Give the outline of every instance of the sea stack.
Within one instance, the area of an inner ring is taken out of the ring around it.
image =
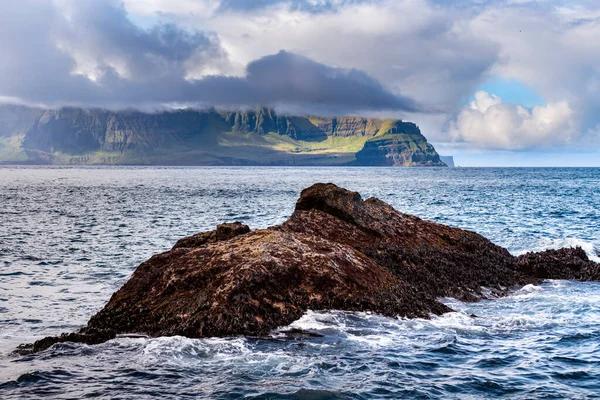
[[[192,338],[240,335],[262,336],[299,318],[308,310],[328,310],[368,311],[391,317],[423,318],[453,311],[437,299],[441,297],[453,297],[467,301],[475,301],[490,296],[503,296],[515,285],[536,284],[547,278],[591,280],[600,280],[600,265],[592,262],[580,248],[529,253],[517,258],[477,233],[435,223],[402,213],[377,198],[362,199],[360,194],[329,184],[316,184],[302,191],[292,216],[280,226],[252,231],[240,223],[219,225],[216,230],[182,239],[169,251],[152,257],[137,268],[129,280],[79,332],[46,338],[18,349],[21,353],[41,351],[55,343],[69,341],[95,344],[109,340],[120,334],[141,334],[154,337],[180,335]]]

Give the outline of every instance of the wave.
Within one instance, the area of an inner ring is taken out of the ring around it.
[[[581,329],[599,329],[600,304],[599,283],[593,282],[575,282],[550,280],[541,285],[527,285],[513,292],[507,297],[473,303],[468,303],[448,298],[440,300],[456,311],[425,319],[396,319],[363,312],[321,311],[309,311],[296,321],[278,331],[297,330],[319,333],[328,336],[333,336],[362,345],[381,348],[386,347],[411,346],[418,340],[425,338],[432,345],[442,343],[453,337],[468,337],[489,338],[490,336],[510,334],[517,332],[531,332],[561,327],[567,329],[577,326]]]
[[[412,385],[438,384],[462,394],[473,390],[480,395],[488,383],[497,380],[502,387],[518,382],[524,386],[530,385],[531,369],[515,370],[519,366],[540,363],[540,368],[567,367],[566,374],[579,367],[591,368],[597,365],[597,345],[600,332],[600,284],[594,282],[548,281],[539,286],[527,285],[502,298],[466,304],[455,299],[441,299],[457,311],[425,319],[389,318],[367,312],[309,311],[296,321],[275,331],[267,338],[242,337],[191,339],[183,337],[120,337],[97,347],[76,344],[68,348],[57,345],[50,350],[56,357],[43,354],[32,356],[32,362],[39,362],[42,357],[53,365],[61,365],[80,354],[76,361],[87,360],[94,366],[98,359],[113,360],[106,370],[110,377],[121,382],[137,382],[135,389],[169,382],[167,389],[173,392],[186,390],[187,386],[206,397],[232,398],[231,391],[249,398],[301,398],[309,393],[302,388],[323,389],[323,398],[331,398],[336,393],[347,393],[368,381],[368,387],[359,389],[366,398],[373,398],[391,383],[398,386],[410,381]],[[20,373],[9,379],[6,390],[21,391],[25,384],[17,381]],[[479,376],[467,378],[453,386],[457,375],[470,376],[474,367]],[[590,380],[589,376],[565,376],[556,378]],[[299,336],[298,331],[315,332],[319,334]],[[396,390],[394,397],[415,397],[408,393],[404,396]],[[244,391],[251,384],[257,386],[256,390]],[[136,392],[142,399],[147,392]],[[76,376],[72,379],[90,379],[83,376]],[[31,385],[45,384],[42,380]]]
[[[535,243],[533,247],[529,249],[516,251],[514,255],[521,255],[531,251],[535,252],[548,250],[551,249],[570,248],[581,247],[586,253],[591,260],[600,263],[600,243],[593,242],[577,238],[568,237],[566,238],[557,238],[553,239],[549,238],[544,238]]]
[[[202,359],[206,360],[219,357],[221,361],[230,358],[234,358],[243,357],[249,355],[252,351],[248,344],[247,339],[242,337],[230,338],[217,338],[193,339],[180,336],[162,337],[150,339],[140,339],[144,344],[142,353],[145,362],[150,363],[159,363],[165,360],[173,360],[177,365],[186,364],[186,362],[197,362]]]

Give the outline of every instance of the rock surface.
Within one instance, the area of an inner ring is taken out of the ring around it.
[[[207,243],[214,243],[220,241],[228,240],[240,235],[250,232],[250,228],[246,225],[244,225],[239,222],[232,223],[226,223],[218,225],[216,230],[202,233],[183,238],[177,241],[173,248],[173,249],[180,248],[191,248],[200,246]]]
[[[369,311],[392,317],[426,317],[452,311],[436,298],[454,297],[468,301],[506,294],[510,286],[541,282],[545,278],[595,280],[600,279],[600,266],[589,260],[581,248],[546,251],[515,257],[476,233],[431,222],[399,212],[375,197],[363,201],[360,195],[330,184],[316,184],[303,191],[292,216],[282,225],[250,232],[248,227],[239,223],[219,225],[216,230],[182,239],[169,251],[154,256],[139,266],[127,283],[113,295],[107,305],[78,332],[44,339],[20,348],[21,352],[41,351],[58,342],[70,341],[94,344],[109,340],[119,334],[142,334],[152,336],[181,335],[193,338],[238,335],[265,335],[275,328],[290,324],[308,310],[339,309],[353,311]]]

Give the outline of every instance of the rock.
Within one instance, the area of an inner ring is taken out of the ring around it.
[[[183,238],[177,241],[173,248],[173,249],[180,248],[187,248],[198,247],[207,243],[212,243],[220,241],[228,240],[236,236],[250,232],[250,228],[246,225],[244,225],[239,222],[232,223],[226,223],[218,225],[216,230],[202,233]]]
[[[600,270],[597,264],[590,261],[585,251],[581,247],[575,248],[565,248],[557,250],[548,250],[537,253],[530,252],[518,257],[517,265],[520,271],[524,274],[543,279],[563,279],[589,281],[596,281],[600,280]]]
[[[76,333],[63,333],[62,335],[55,337],[47,337],[37,341],[33,344],[23,344],[17,347],[16,352],[23,355],[38,352],[44,350],[57,343],[68,342],[72,342],[83,343],[91,345],[103,343],[116,337],[116,333],[115,330],[97,330],[93,328],[89,328]]]
[[[444,163],[449,167],[452,168],[456,168],[453,156],[444,156],[440,155],[440,160]]]
[[[388,270],[403,281],[409,283],[422,293],[426,293],[435,298],[449,296],[467,300],[476,300],[482,297],[481,286],[489,287],[497,295],[505,293],[507,287],[519,284],[536,283],[536,279],[519,273],[514,266],[515,258],[505,249],[495,245],[482,236],[472,232],[439,224],[398,212],[387,204],[375,198],[363,201],[358,193],[348,191],[331,184],[317,184],[303,191],[291,218],[283,224],[286,229],[324,237],[331,241],[340,242],[357,250]]]
[[[599,265],[589,260],[580,248],[527,254],[518,258],[476,233],[431,222],[399,212],[380,200],[373,198],[363,201],[360,195],[330,184],[316,184],[303,191],[292,216],[282,225],[250,232],[248,227],[239,223],[219,225],[216,230],[182,239],[170,251],[154,256],[139,266],[130,279],[79,332],[45,339],[21,348],[21,352],[40,351],[58,342],[71,341],[96,344],[122,334],[142,334],[150,336],[181,335],[194,338],[239,335],[266,335],[273,329],[290,324],[309,310],[338,309],[352,311],[368,311],[391,317],[425,318],[452,310],[436,299],[448,296],[470,301],[506,294],[511,286],[540,282],[543,278],[599,279]]]

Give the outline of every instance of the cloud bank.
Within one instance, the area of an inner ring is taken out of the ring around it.
[[[171,23],[160,24],[147,31],[131,23],[121,3],[106,1],[65,1],[60,8],[56,4],[28,0],[6,6],[0,20],[0,33],[4,62],[0,67],[0,94],[27,102],[53,105],[76,104],[110,107],[145,107],[171,103],[216,106],[240,107],[254,105],[282,106],[343,113],[373,110],[420,111],[421,107],[413,100],[385,89],[377,80],[356,69],[331,67],[302,56],[283,51],[249,62],[243,76],[228,76],[220,73],[231,65],[216,35],[194,30],[185,30]]]
[[[561,0],[527,1],[504,0],[470,1],[424,0],[262,0],[254,2],[231,0],[9,0],[0,6],[0,99],[31,104],[151,108],[173,105],[243,107],[266,105],[296,113],[359,114],[410,119],[418,123],[433,142],[454,142],[468,147],[498,149],[530,149],[562,146],[575,147],[598,146],[600,131],[600,50],[596,43],[600,33],[600,4],[590,1],[566,2]],[[538,94],[546,104],[531,108],[510,104],[490,94],[475,94],[483,83],[494,79],[515,80]]]

